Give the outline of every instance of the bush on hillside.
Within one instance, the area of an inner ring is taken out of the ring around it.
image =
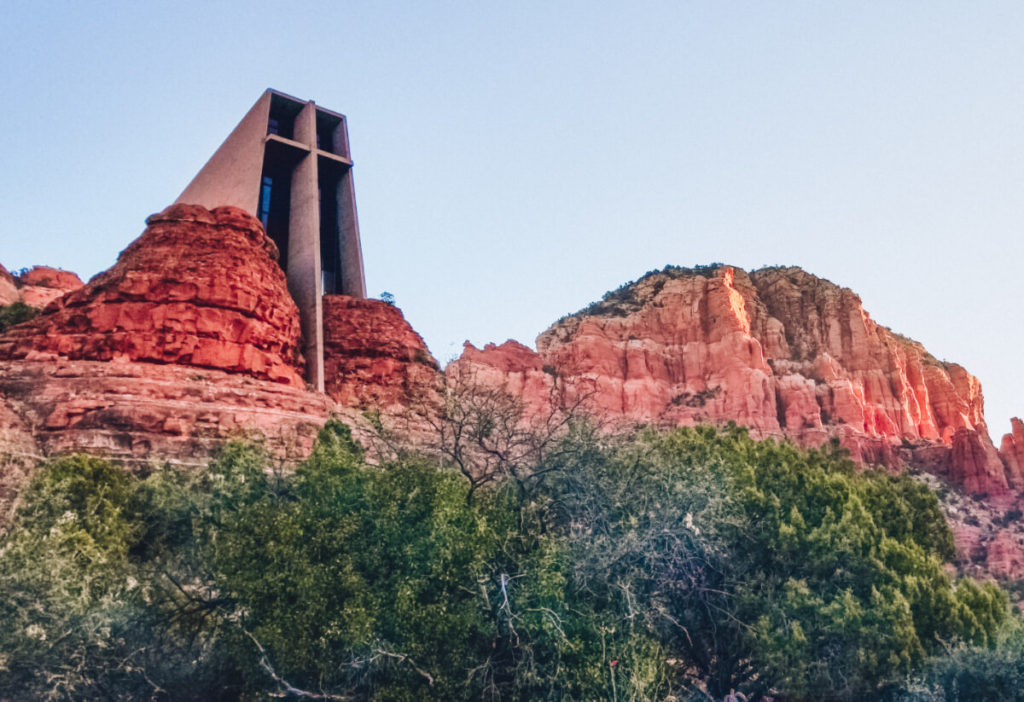
[[[17,301],[9,305],[0,306],[0,333],[2,333],[12,326],[22,323],[31,319],[39,313],[39,310],[29,306],[22,302]]]

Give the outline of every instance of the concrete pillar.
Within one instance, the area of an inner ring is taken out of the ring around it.
[[[355,198],[352,169],[348,168],[341,177],[338,188],[338,218],[341,241],[340,248],[342,264],[340,289],[343,294],[359,298],[366,298],[366,292]]]
[[[302,108],[295,121],[294,140],[314,147],[296,166],[292,174],[287,273],[289,291],[299,308],[307,369],[307,381],[318,391],[324,391],[324,364],[321,286],[320,235],[320,215],[317,162],[315,150],[316,136],[315,105],[310,101]]]

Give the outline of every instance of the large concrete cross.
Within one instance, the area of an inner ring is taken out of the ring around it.
[[[324,363],[322,294],[341,294],[365,298],[365,284],[346,120],[345,116],[268,88],[177,199],[175,203],[196,204],[211,208],[227,205],[238,207],[259,218],[279,249],[290,292],[300,311],[308,382],[322,392],[324,388]]]

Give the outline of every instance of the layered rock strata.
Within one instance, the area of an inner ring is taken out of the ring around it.
[[[277,264],[278,251],[257,220],[238,208],[222,207],[211,211],[198,206],[175,205],[149,218],[147,230],[122,253],[114,267],[92,279],[87,286],[54,300],[43,314],[0,337],[0,360],[45,360],[132,361],[189,366],[243,374],[296,387],[303,387],[298,310],[287,291],[285,275]]]
[[[0,361],[0,395],[20,428],[30,428],[31,449],[44,456],[81,451],[96,453],[130,465],[168,462],[186,465],[204,465],[207,457],[228,439],[252,439],[264,444],[271,456],[287,464],[307,456],[317,432],[335,408],[327,397],[288,385],[259,380],[245,375],[215,370],[122,361],[102,362],[59,359],[42,361]]]
[[[329,416],[342,416],[366,437],[369,428],[360,412],[369,406],[400,413],[412,398],[435,391],[440,372],[422,340],[396,308],[379,301],[330,296],[324,299],[328,395],[310,391],[303,380],[298,310],[288,292],[276,249],[257,220],[238,209],[177,205],[149,218],[147,230],[121,254],[116,265],[81,288],[52,300],[39,316],[0,335],[0,461],[19,460],[26,470],[0,466],[7,483],[0,481],[0,511],[38,458],[75,451],[97,453],[129,465],[168,461],[184,465],[204,465],[211,453],[230,438],[258,439],[279,462],[290,465],[307,456],[317,432]],[[74,275],[37,267],[17,280],[0,273],[0,293],[6,280],[17,294],[28,286],[75,287]]]
[[[0,525],[4,524],[8,519],[16,497],[40,458],[40,450],[29,427],[18,413],[12,408],[4,397],[0,394]]]
[[[984,418],[980,383],[959,365],[937,361],[921,345],[873,322],[854,293],[796,268],[769,268],[747,273],[726,265],[694,269],[668,268],[619,289],[583,311],[562,319],[537,338],[537,353],[512,342],[479,350],[469,344],[454,368],[506,384],[533,406],[545,405],[557,381],[592,383],[588,410],[597,417],[670,426],[733,421],[748,426],[755,437],[785,437],[815,447],[836,436],[858,461],[895,467],[911,462],[943,475],[970,492],[1002,493],[1022,486],[1020,469],[1003,462],[990,440]]]

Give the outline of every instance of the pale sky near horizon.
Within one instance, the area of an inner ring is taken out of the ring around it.
[[[466,339],[477,345],[514,338],[529,345],[554,321],[653,268],[723,262],[748,269],[777,264],[795,265],[858,292],[875,321],[920,341],[939,358],[960,363],[982,380],[990,429],[999,441],[1011,415],[1024,415],[1024,327],[1021,323],[1024,252],[1024,3],[1016,2],[345,2],[73,2],[0,0],[1,89],[0,260],[9,270],[44,263],[90,276],[112,265],[120,251],[143,231],[145,216],[170,204],[265,88],[273,87],[348,115],[369,294],[389,291],[441,362],[457,355]]]

